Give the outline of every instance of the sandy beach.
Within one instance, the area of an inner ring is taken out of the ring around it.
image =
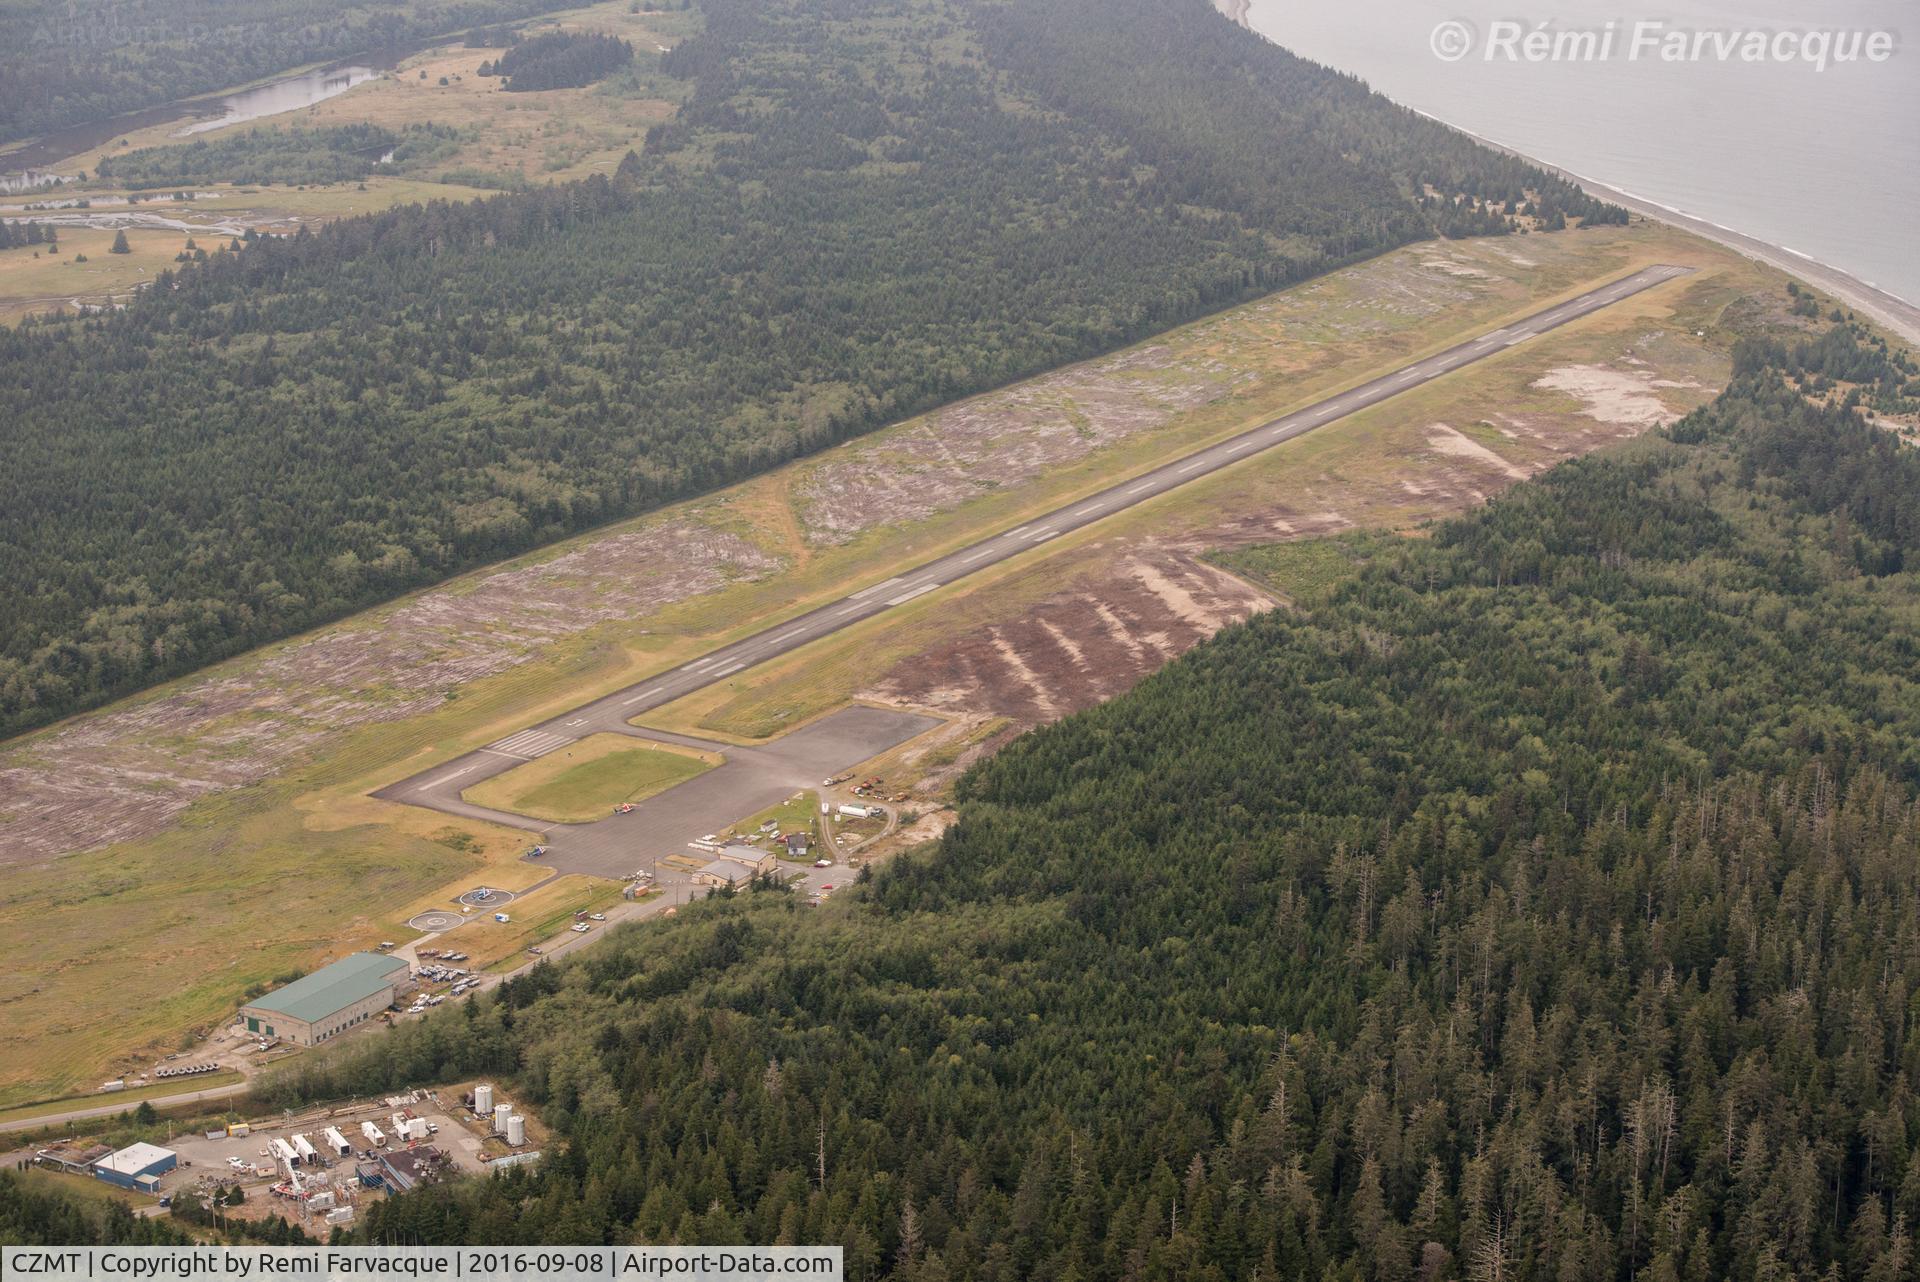
[[[1916,347],[1920,347],[1920,306],[1868,284],[1848,273],[1786,247],[1771,244],[1706,219],[1695,216],[1548,163],[1465,130],[1459,130],[1487,146],[1515,155],[1580,186],[1591,195],[1620,205],[1637,214],[1675,226],[1784,271],[1826,293]]]

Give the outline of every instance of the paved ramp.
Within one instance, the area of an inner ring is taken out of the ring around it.
[[[766,744],[748,748],[709,744],[727,758],[722,765],[637,804],[633,812],[578,825],[554,824],[542,829],[548,852],[539,862],[558,871],[617,878],[650,866],[657,856],[690,854],[687,844],[782,802],[801,789],[818,788],[823,779],[895,747],[941,723],[936,718],[873,707],[853,706],[811,723]],[[660,734],[660,741],[684,741],[684,736]],[[657,737],[644,729],[628,733],[641,738]]]

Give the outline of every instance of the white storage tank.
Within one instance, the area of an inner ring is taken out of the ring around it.
[[[493,1111],[492,1129],[497,1133],[505,1133],[508,1119],[511,1114],[511,1106],[505,1102],[496,1105]]]
[[[507,1142],[510,1146],[519,1147],[525,1143],[525,1134],[524,1119],[521,1115],[515,1114],[509,1116],[507,1120],[506,1137]]]
[[[489,1084],[481,1084],[475,1087],[474,1096],[474,1114],[483,1116],[491,1114],[493,1110],[493,1087]]]

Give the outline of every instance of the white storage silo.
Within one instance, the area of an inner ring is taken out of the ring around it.
[[[511,1114],[511,1106],[506,1103],[500,1103],[495,1106],[493,1113],[492,1129],[497,1133],[504,1133],[506,1129],[508,1120]]]
[[[520,1115],[515,1114],[509,1116],[507,1120],[506,1139],[510,1146],[517,1147],[525,1144],[524,1118]]]
[[[489,1115],[493,1110],[493,1088],[489,1083],[476,1086],[474,1093],[474,1111],[476,1115]]]

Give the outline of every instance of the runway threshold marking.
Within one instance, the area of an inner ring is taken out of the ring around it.
[[[941,585],[937,583],[927,583],[890,599],[887,604],[891,606],[897,606],[934,590]]]

